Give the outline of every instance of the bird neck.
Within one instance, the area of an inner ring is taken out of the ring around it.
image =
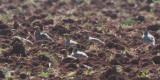
[[[36,31],[36,34],[40,34],[41,32],[40,31]]]
[[[35,36],[37,39],[40,34],[40,31],[36,31],[35,34]]]
[[[70,42],[70,39],[68,37],[66,41],[69,42]]]
[[[144,33],[144,35],[148,35],[148,31],[146,30]]]
[[[73,50],[74,54],[77,54],[78,50],[76,49]]]
[[[65,57],[63,58],[68,57],[66,53],[64,56]]]
[[[86,39],[89,40],[89,35],[86,35]]]

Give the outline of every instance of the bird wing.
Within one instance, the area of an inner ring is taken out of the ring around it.
[[[152,42],[150,38],[148,36],[144,36],[142,39],[146,42],[148,43]]]
[[[78,42],[71,40],[70,39],[70,43],[74,44],[78,44]]]
[[[48,37],[50,36],[45,33],[41,33],[41,37],[45,40],[54,41],[50,38],[52,37]]]
[[[150,34],[151,44],[155,45],[155,38],[151,35]]]
[[[144,41],[146,40],[146,36],[144,34],[142,37],[143,42]]]
[[[155,39],[152,35],[148,34],[147,36],[145,35],[142,36],[142,40],[150,44],[154,44],[153,45],[155,44]]]
[[[99,39],[90,37],[90,39],[88,39],[102,44],[106,44]]]
[[[66,44],[64,45],[69,46],[74,46],[78,44],[76,41],[70,40],[71,41],[66,41]]]
[[[78,58],[87,58],[88,57],[85,53],[78,51],[77,54],[74,54],[73,52],[72,56]]]
[[[79,57],[83,57],[84,58],[89,57],[83,52],[78,51],[77,53]]]

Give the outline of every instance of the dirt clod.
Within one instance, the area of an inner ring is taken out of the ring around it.
[[[20,74],[20,78],[23,79],[24,79],[28,76],[25,74]]]
[[[8,80],[23,80],[21,79],[30,80],[30,79],[37,80],[67,80],[71,79],[76,80],[148,80],[148,78],[144,77],[144,72],[148,76],[150,80],[160,80],[160,72],[159,68],[160,60],[160,17],[160,4],[158,0],[0,0],[0,70],[0,80],[1,80],[1,76],[5,80],[7,69],[11,74],[11,78]],[[146,43],[141,39],[144,32],[143,26],[146,26],[149,33],[155,37],[156,45],[151,45]],[[46,40],[35,40],[35,31],[38,32],[45,33],[55,41],[51,42]],[[73,49],[77,49],[79,54],[82,52],[87,54],[89,58],[76,58],[72,57],[73,53]],[[76,46],[67,47],[65,44],[67,38],[64,34],[68,34],[72,45],[72,40],[78,43]],[[25,39],[30,40],[33,44],[28,46],[25,42]],[[142,75],[143,77],[138,77],[139,73],[143,73]],[[39,26],[40,30],[35,28],[35,26]],[[99,44],[96,42],[102,42],[106,44]],[[22,38],[14,38],[14,36],[18,36]],[[88,34],[89,40],[85,38]]]
[[[15,55],[20,56],[21,55],[22,56],[26,56],[25,52],[25,48],[23,42],[20,40],[16,38],[15,38],[13,42],[11,43],[12,47],[12,51],[10,52],[13,54],[17,54]]]
[[[160,64],[160,56],[154,56],[152,59],[155,64]]]
[[[5,75],[4,74],[0,69],[0,78],[3,78],[1,79],[5,78]]]

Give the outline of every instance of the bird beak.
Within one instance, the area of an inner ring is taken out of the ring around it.
[[[64,35],[67,40],[69,37],[69,36],[70,35],[66,34]]]
[[[37,25],[35,28],[34,26],[34,30],[39,31],[40,31],[40,29]]]
[[[71,47],[74,49],[72,50],[76,50],[77,48],[77,46],[75,45]]]
[[[35,28],[34,26],[34,30],[37,30],[36,26]]]
[[[141,29],[144,31],[148,30],[147,29],[147,27],[145,26]]]

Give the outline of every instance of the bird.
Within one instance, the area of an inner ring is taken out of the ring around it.
[[[74,46],[78,45],[78,42],[71,40],[69,35],[67,34],[65,34],[66,38],[65,46],[67,47]]]
[[[88,58],[88,55],[87,57],[86,53],[80,51],[79,52],[77,48],[73,48],[72,56],[76,58]]]
[[[97,38],[91,37],[90,38],[89,33],[86,29],[85,31],[83,31],[85,35],[85,39],[92,41],[97,43],[102,44],[104,45],[105,43],[99,39]]]
[[[152,44],[150,45],[155,45],[155,40],[154,36],[149,33],[147,27],[145,26],[143,27],[144,33],[142,37],[142,40],[147,43]]]
[[[35,41],[40,40],[45,40],[52,41],[53,42],[52,38],[48,35],[47,34],[40,31],[40,27],[39,26],[35,26],[34,28],[35,30],[34,35],[35,39],[34,37]]]
[[[13,36],[12,39],[18,38],[16,39],[18,39],[24,43],[28,45],[32,45],[33,44],[30,40],[23,38],[19,36]]]
[[[62,49],[60,52],[60,54],[62,54],[63,55],[62,60],[62,62],[67,63],[71,63],[76,60],[78,59],[72,56],[69,56],[67,50],[66,49]]]
[[[63,56],[63,58],[72,58],[77,59],[75,57],[69,56],[67,50],[65,49],[61,49],[60,54],[64,55]]]

